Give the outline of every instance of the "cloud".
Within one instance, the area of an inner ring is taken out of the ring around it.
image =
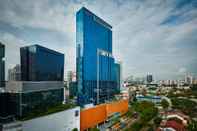
[[[7,70],[9,69],[14,67],[15,65],[20,63],[20,47],[19,45],[23,46],[27,44],[26,43],[25,41],[20,39],[9,33],[0,33],[0,42],[4,44],[5,44],[5,61],[6,61],[5,65],[5,69]],[[6,79],[7,77],[7,71],[6,72]]]
[[[183,67],[197,75],[196,71],[193,67],[197,66],[195,62],[194,62],[197,58],[196,52],[197,48],[196,42],[197,28],[197,12],[195,0],[179,2],[175,0],[123,0],[125,1],[117,0],[74,0],[59,0],[55,1],[51,0],[28,0],[24,1],[20,0],[8,0],[0,2],[0,21],[10,25],[10,30],[2,30],[3,33],[9,33],[13,35],[13,31],[16,27],[19,31],[15,33],[15,37],[20,40],[25,40],[26,44],[38,43],[61,52],[65,53],[65,70],[75,70],[75,52],[76,26],[75,15],[77,10],[83,6],[86,7],[113,26],[113,53],[123,64],[123,71],[124,77],[131,75],[146,75],[147,71],[162,79],[166,79],[179,77],[180,73],[177,72]],[[12,42],[16,44],[18,42]]]
[[[187,69],[185,67],[181,67],[179,70],[179,73],[183,74],[184,72],[184,74],[187,73]]]
[[[24,1],[20,0],[7,0],[5,1],[1,1],[1,20],[2,21],[9,23],[13,26],[15,26],[21,28],[27,27],[42,28],[54,30],[58,30],[65,31],[63,27],[62,28],[63,22],[64,20],[65,22],[64,12],[64,8],[58,4],[59,5],[53,5],[49,3],[51,1],[47,0],[44,0],[41,2],[38,0],[33,1],[29,0]]]

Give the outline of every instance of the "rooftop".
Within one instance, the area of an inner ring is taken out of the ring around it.
[[[89,10],[87,8],[83,7],[77,12],[77,13],[84,10],[85,11],[92,15],[92,16],[96,17],[97,20],[108,28],[111,29],[112,29],[112,26],[102,19]]]
[[[70,104],[58,104],[58,105],[46,108],[47,109],[38,109],[33,111],[26,116],[25,116],[19,120],[21,120],[24,121],[40,117],[48,115],[55,113],[56,113],[66,110],[76,107],[76,105]]]
[[[171,120],[173,121],[167,121],[165,127],[165,128],[170,127],[178,131],[185,131],[185,127],[181,124],[177,123],[178,122]]]
[[[37,44],[32,45],[23,47],[20,48],[36,48],[49,52],[47,53],[52,53],[52,54],[64,56],[64,54],[59,52],[52,49],[50,49],[47,47],[42,46]]]

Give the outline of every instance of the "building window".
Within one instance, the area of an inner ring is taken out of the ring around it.
[[[77,109],[75,112],[75,117],[78,117],[79,115],[79,111]]]

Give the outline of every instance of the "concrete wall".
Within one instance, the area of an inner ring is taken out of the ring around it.
[[[107,118],[106,104],[101,104],[103,105],[99,105],[91,108],[85,109],[81,111],[81,115],[80,126],[82,131],[89,128],[93,127],[100,123],[104,122]]]
[[[123,100],[119,101],[107,104],[106,106],[107,112],[107,117],[108,117],[112,115],[113,115],[113,114],[118,112],[122,115],[128,112],[128,100]]]
[[[76,108],[71,109],[60,112],[46,116],[37,118],[31,120],[25,121],[23,123],[23,131],[72,131],[72,129],[76,128],[80,131],[80,107],[76,107]],[[76,114],[78,111],[78,116],[76,116]]]
[[[115,113],[121,113],[119,114],[124,115],[128,110],[128,100],[121,100],[119,101],[98,105],[97,106],[82,110],[81,113],[81,117],[80,121],[81,131],[85,130],[89,128],[91,128],[105,121],[106,121],[109,116],[114,114]]]

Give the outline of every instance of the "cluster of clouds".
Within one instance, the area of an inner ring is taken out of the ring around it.
[[[159,79],[168,79],[180,77],[189,72],[197,76],[197,52],[196,54],[197,46],[197,2],[193,0],[123,0],[56,0],[56,1],[52,0],[2,0],[0,3],[0,40],[6,45],[7,49],[6,53],[7,59],[7,68],[11,67],[15,64],[19,63],[19,47],[32,44],[39,44],[61,52],[65,54],[65,67],[66,71],[71,70],[75,70],[76,38],[76,13],[83,5],[113,26],[113,53],[118,60],[122,61],[123,67],[123,76],[126,77],[130,75],[139,76],[146,75],[147,73],[151,73]]]

